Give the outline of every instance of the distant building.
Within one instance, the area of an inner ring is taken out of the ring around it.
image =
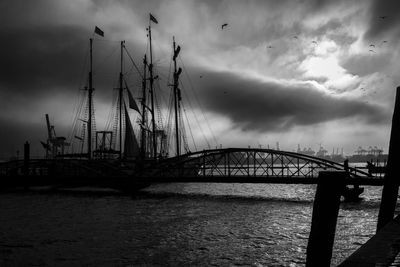
[[[315,151],[313,151],[309,146],[307,150],[304,146],[303,151],[300,147],[300,144],[298,144],[298,146],[297,153],[306,155],[313,156],[315,155]]]

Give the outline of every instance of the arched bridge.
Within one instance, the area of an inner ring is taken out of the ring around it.
[[[45,185],[76,186],[94,185],[114,188],[141,187],[154,183],[179,182],[246,183],[276,183],[313,184],[318,182],[318,175],[320,171],[344,171],[348,173],[346,184],[373,185],[383,185],[383,176],[373,176],[361,169],[346,167],[342,164],[319,158],[292,152],[267,149],[228,148],[220,149],[206,150],[190,153],[177,157],[145,162],[135,161],[71,159],[41,159],[25,161],[21,160],[11,161],[0,164],[0,185],[24,186]]]
[[[218,149],[206,150],[190,153],[177,157],[170,158],[162,160],[157,164],[153,164],[144,168],[140,176],[148,181],[155,182],[227,182],[231,183],[235,182],[240,183],[302,183],[306,184],[317,183],[317,179],[319,171],[345,171],[348,173],[347,184],[382,185],[383,181],[382,177],[371,176],[368,172],[329,160],[298,153],[268,149],[236,148],[227,148],[225,149]]]

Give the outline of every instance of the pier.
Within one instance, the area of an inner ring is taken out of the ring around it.
[[[349,185],[363,185],[382,186],[384,180],[382,176],[373,176],[364,169],[349,167],[345,164],[341,164],[324,159],[292,152],[264,149],[238,148],[206,150],[181,155],[176,157],[147,162],[141,166],[132,161],[121,161],[74,159],[30,159],[10,161],[0,164],[0,177],[3,185],[20,186],[52,185],[65,186],[97,186],[115,188],[125,188],[121,185],[134,185],[141,184],[183,182],[232,183],[264,183],[287,184],[317,184],[319,171],[343,171],[347,173],[345,183]]]

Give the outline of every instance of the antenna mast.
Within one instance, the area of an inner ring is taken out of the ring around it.
[[[176,59],[180,51],[180,46],[178,45],[177,49],[176,46],[175,39],[173,36],[173,47],[174,53],[173,57],[174,65],[174,76],[173,74],[174,80],[173,89],[174,99],[175,119],[175,127],[176,147],[176,155],[180,157],[180,144],[179,127],[178,120],[179,122],[178,104],[179,98],[178,94],[179,94],[178,90],[179,80],[179,76],[182,70],[180,67],[178,71],[177,72],[177,68]]]
[[[149,33],[150,55],[150,63],[149,67],[150,77],[150,89],[151,105],[152,125],[152,133],[153,153],[153,157],[156,161],[157,157],[157,152],[156,133],[155,117],[154,112],[154,89],[153,84],[154,80],[153,73],[153,68],[152,51],[152,47],[151,28],[151,22],[149,22],[149,29],[148,27]]]
[[[88,105],[89,109],[88,113],[88,123],[87,121],[88,127],[88,159],[92,159],[92,103],[93,85],[92,77],[93,65],[93,59],[92,52],[93,42],[93,38],[90,38],[90,64],[89,79],[88,98]]]
[[[120,66],[119,85],[119,119],[120,117],[119,126],[119,137],[120,141],[119,158],[122,159],[122,135],[122,115],[123,95],[123,53],[124,45],[125,41],[121,41],[121,59]]]
[[[143,72],[142,91],[142,102],[141,100],[142,107],[142,111],[141,130],[141,158],[144,159],[146,155],[146,125],[147,121],[146,116],[146,76],[147,60],[146,53],[144,56],[143,62],[144,68]]]

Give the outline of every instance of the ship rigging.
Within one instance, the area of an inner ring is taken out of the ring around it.
[[[197,149],[187,115],[182,102],[182,95],[180,79],[183,69],[179,66],[177,61],[180,56],[181,46],[176,44],[174,36],[172,42],[172,55],[170,59],[173,66],[173,73],[167,77],[167,86],[170,95],[169,102],[165,104],[161,103],[162,93],[166,91],[160,89],[160,77],[161,73],[156,70],[154,63],[154,54],[152,42],[152,24],[158,24],[157,19],[149,13],[149,24],[147,30],[149,58],[146,53],[142,60],[143,65],[140,69],[127,49],[125,41],[119,41],[119,48],[120,52],[118,86],[114,89],[112,104],[104,130],[96,130],[96,123],[94,93],[94,78],[99,77],[94,74],[96,64],[92,63],[94,59],[95,43],[105,41],[93,37],[97,35],[103,38],[105,33],[96,26],[93,36],[89,40],[89,67],[86,84],[77,106],[72,129],[66,146],[62,148],[62,154],[47,153],[47,157],[69,157],[93,159],[130,160],[139,161],[154,161],[171,156],[179,156],[190,151],[188,141],[186,127],[188,128],[194,148]],[[132,113],[136,119],[136,123],[132,124],[131,119]],[[136,81],[132,83],[132,77],[137,77]],[[132,65],[127,72],[127,64]],[[203,135],[209,148],[210,146],[208,141]],[[163,117],[162,112],[167,113],[167,116]],[[137,104],[136,99],[140,105],[140,109]],[[185,127],[184,119],[187,123]]]

